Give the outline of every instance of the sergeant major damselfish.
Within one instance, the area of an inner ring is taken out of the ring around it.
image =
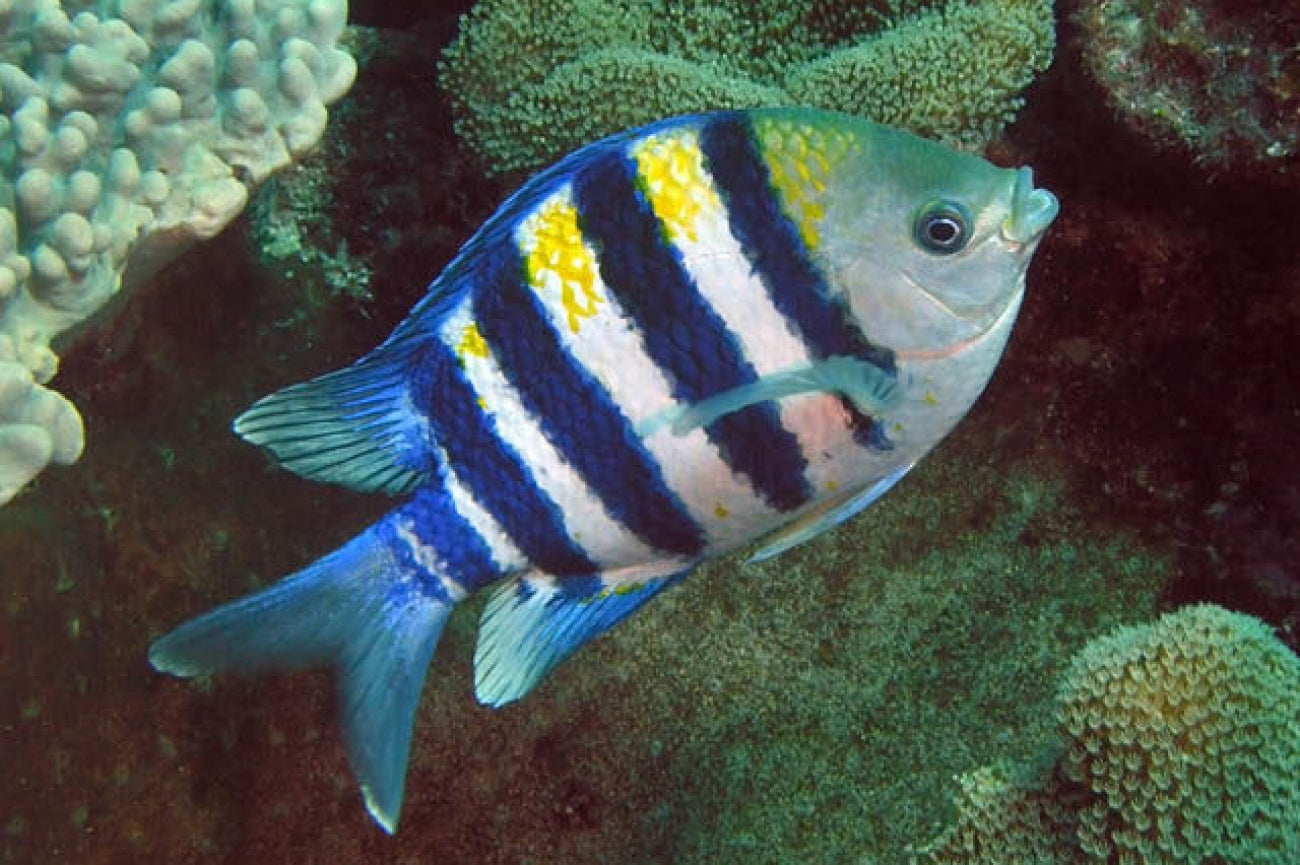
[[[236,432],[303,477],[402,497],[389,513],[337,550],[275,584],[188,622],[154,642],[148,657],[158,670],[182,676],[334,666],[348,752],[370,814],[390,833],[398,823],[414,719],[428,665],[448,616],[459,600],[487,588],[474,659],[476,698],[495,707],[521,698],[560,662],[706,561],[761,539],[755,558],[768,558],[854,516],[888,490],[962,418],[992,376],[1021,304],[1030,257],[1059,209],[1053,194],[1033,186],[1030,168],[1009,169],[855,117],[802,108],[707,113],[670,119],[585,146],[526,183],[477,231],[388,340],[352,365],[262,398],[234,422]]]

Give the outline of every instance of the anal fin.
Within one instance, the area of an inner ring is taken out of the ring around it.
[[[482,615],[475,655],[475,692],[479,702],[496,708],[525,696],[548,673],[587,642],[612,628],[657,594],[689,575],[690,569],[639,581],[608,584],[598,576],[570,581],[534,576],[517,577],[500,585],[493,592]]]

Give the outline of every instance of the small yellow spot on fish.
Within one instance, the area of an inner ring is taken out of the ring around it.
[[[489,355],[489,349],[475,323],[471,323],[463,329],[460,341],[456,349],[456,354],[463,360],[467,355],[486,359]]]
[[[839,488],[838,483],[832,479],[827,481],[826,486],[827,490],[832,493],[836,492]]]
[[[714,514],[720,519],[727,519],[730,515],[729,510],[719,502],[715,505]]]
[[[477,398],[477,404],[479,408],[485,410],[487,407],[487,403],[484,397],[480,395]]]
[[[927,405],[938,405],[938,400],[930,390],[926,390],[924,397],[924,400]]]

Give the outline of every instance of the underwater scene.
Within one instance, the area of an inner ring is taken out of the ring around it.
[[[0,862],[916,865],[1294,865],[1300,861],[1300,442],[1300,4],[1229,0],[0,0]]]

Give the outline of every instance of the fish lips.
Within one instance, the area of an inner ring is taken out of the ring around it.
[[[1006,242],[1022,246],[1033,242],[1040,238],[1059,213],[1059,201],[1050,191],[1034,187],[1031,169],[1026,166],[1017,170],[1010,211],[1001,227],[1001,235]]]

